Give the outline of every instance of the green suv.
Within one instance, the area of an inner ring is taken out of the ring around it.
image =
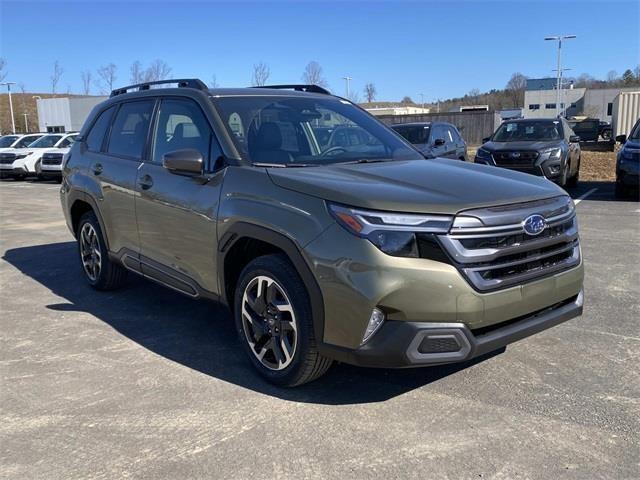
[[[97,290],[109,290],[122,285],[129,270],[191,297],[220,301],[232,311],[241,344],[253,366],[269,381],[286,386],[303,384],[321,376],[334,360],[358,365],[378,367],[414,367],[466,361],[582,314],[583,269],[574,204],[564,191],[547,180],[512,171],[440,159],[427,160],[403,138],[357,106],[314,85],[283,85],[264,88],[208,89],[201,81],[189,79],[147,83],[118,89],[91,113],[64,165],[61,200],[67,223],[77,240],[81,264],[87,281]],[[319,136],[339,127],[358,134],[358,141],[335,145],[319,142]]]

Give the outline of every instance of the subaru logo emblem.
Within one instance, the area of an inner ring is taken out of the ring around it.
[[[518,152],[512,152],[511,155],[511,157],[515,158],[519,158],[521,154]]]
[[[523,223],[523,228],[525,232],[529,235],[534,236],[539,234],[546,228],[547,224],[545,219],[542,215],[534,214],[526,218]]]

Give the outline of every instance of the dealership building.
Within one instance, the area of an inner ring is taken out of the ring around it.
[[[39,127],[39,132],[57,133],[79,131],[94,106],[109,98],[105,96],[73,96],[75,97],[41,98],[37,99],[37,108]]]
[[[620,88],[598,89],[574,88],[571,84],[568,88],[562,89],[560,97],[560,108],[566,112],[566,117],[584,116],[610,122],[613,109],[614,98],[620,93],[626,91],[637,91],[637,88]],[[557,91],[556,86],[556,78],[543,78],[539,79],[528,79],[526,85],[523,114],[524,118],[550,118],[556,116]]]

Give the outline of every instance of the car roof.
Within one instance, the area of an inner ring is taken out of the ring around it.
[[[544,118],[529,118],[519,119],[509,120],[505,120],[504,123],[521,123],[535,121],[549,121],[554,122],[559,121],[562,119],[551,117],[552,118],[546,117]]]

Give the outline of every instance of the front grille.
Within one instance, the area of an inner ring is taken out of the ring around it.
[[[12,164],[16,159],[16,155],[12,153],[2,153],[4,154],[0,154],[0,164],[5,164],[3,165]]]
[[[540,154],[536,151],[530,151],[506,150],[501,151],[496,151],[492,153],[496,165],[510,167],[532,167]]]
[[[63,155],[61,154],[44,154],[42,160],[42,165],[61,165],[63,157]]]
[[[478,209],[465,212],[459,216],[466,220],[456,227],[456,222],[449,235],[439,236],[439,241],[453,262],[470,283],[479,291],[489,291],[524,283],[564,270],[574,267],[580,263],[580,252],[577,225],[573,206],[569,197],[558,197],[549,200],[519,204],[515,207]],[[546,218],[547,226],[540,234],[535,236],[527,234],[523,229],[524,220],[531,214],[539,214]]]

